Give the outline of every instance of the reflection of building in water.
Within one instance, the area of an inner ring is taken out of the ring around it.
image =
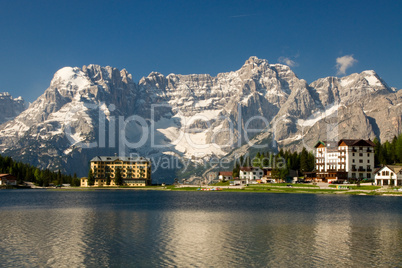
[[[326,211],[322,210],[316,214],[316,218],[314,226],[314,233],[315,243],[312,249],[314,251],[313,255],[317,256],[321,256],[322,260],[321,265],[334,267],[338,266],[346,260],[351,252],[350,244],[352,232],[351,227],[351,214],[349,210],[348,202],[351,202],[349,197],[345,197],[346,204],[341,204],[342,209],[339,209],[333,206],[328,206],[329,210]]]
[[[14,210],[8,215],[3,212],[1,214],[1,222],[2,226],[8,226],[6,232],[2,232],[0,236],[0,241],[7,241],[7,248],[2,248],[2,256],[8,256],[6,260],[11,262],[11,266],[20,267],[84,267],[86,264],[86,252],[89,247],[87,243],[88,234],[87,230],[86,221],[90,210],[77,208],[65,209],[48,209],[28,209],[18,212]],[[1,265],[3,267],[10,266],[2,260]],[[3,236],[8,234],[13,234],[6,239]],[[18,258],[13,258],[17,255],[22,255]]]
[[[401,234],[402,226],[402,221],[396,219],[394,214],[387,210],[385,212],[377,211],[373,213],[373,211],[361,213],[356,212],[352,214],[352,217],[350,225],[353,226],[349,242],[351,253],[351,264],[359,263],[359,267],[402,267],[402,238]],[[384,198],[382,197],[372,197],[375,198]]]
[[[182,267],[201,266],[207,266],[212,263],[226,263],[226,257],[231,245],[231,237],[236,236],[236,234],[231,235],[230,231],[226,225],[221,223],[231,221],[226,212],[210,212],[191,210],[177,211],[164,215],[165,219],[165,224],[158,230],[160,237],[155,247],[163,255],[159,257],[169,262],[169,265]]]

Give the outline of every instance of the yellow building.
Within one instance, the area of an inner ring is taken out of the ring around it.
[[[136,157],[101,156],[97,156],[92,159],[90,163],[90,167],[94,178],[94,186],[116,186],[114,179],[115,179],[118,168],[123,179],[123,185],[132,186],[145,186],[151,184],[151,164],[150,160],[142,157],[134,158]],[[81,178],[81,187],[88,187],[88,178]],[[110,185],[107,185],[108,177],[110,180]]]

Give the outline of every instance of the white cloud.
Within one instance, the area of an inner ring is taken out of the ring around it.
[[[357,62],[358,62],[357,60],[353,58],[353,55],[344,55],[346,56],[338,57],[336,60],[337,64],[336,65],[337,71],[337,75],[344,75],[346,74],[346,70],[351,67]]]
[[[279,56],[278,60],[280,63],[288,65],[289,67],[293,67],[298,66],[298,63],[294,61],[287,57],[282,57],[284,56],[280,57]]]

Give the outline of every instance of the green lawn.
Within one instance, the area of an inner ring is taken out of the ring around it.
[[[228,181],[226,182],[220,182],[209,185],[211,186],[229,186],[230,184],[230,182]]]
[[[319,188],[318,186],[310,184],[306,184],[300,183],[302,184],[283,183],[269,183],[267,184],[254,184],[247,186],[250,187],[268,187],[266,186],[272,187],[285,186],[292,185],[294,187],[298,187],[315,188]]]
[[[357,190],[375,190],[381,188],[380,186],[369,186],[371,185],[367,186],[348,186],[350,185],[346,186],[350,189]],[[336,185],[329,185],[329,187],[334,188],[336,188]],[[340,185],[343,186],[345,185]]]

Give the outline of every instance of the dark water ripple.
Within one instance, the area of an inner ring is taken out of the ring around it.
[[[402,199],[397,197],[302,195],[235,193],[162,192],[122,190],[115,191],[111,190],[84,192],[60,192],[36,190],[5,190],[0,192],[0,267],[324,267],[402,267]]]

